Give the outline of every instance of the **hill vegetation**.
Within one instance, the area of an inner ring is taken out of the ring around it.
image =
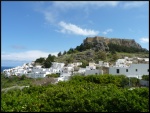
[[[97,37],[93,37],[91,38],[87,37],[80,45],[75,47],[76,48],[71,48],[67,51],[61,52],[58,53],[58,57],[57,57],[50,55],[49,54],[46,60],[44,58],[40,58],[35,61],[37,63],[35,64],[40,64],[47,68],[51,66],[51,62],[55,61],[58,62],[63,62],[67,65],[68,63],[77,62],[81,62],[84,64],[88,64],[88,62],[94,62],[96,63],[101,60],[109,62],[113,64],[118,58],[124,58],[125,56],[130,57],[144,57],[149,58],[149,51],[143,48],[137,43],[134,40],[130,39],[118,39],[114,38],[110,39],[111,38]],[[83,67],[85,67],[84,65]]]

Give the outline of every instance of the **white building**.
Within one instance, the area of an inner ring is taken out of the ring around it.
[[[94,70],[87,70],[85,71],[85,75],[96,75],[103,74],[103,71],[101,70],[96,69]]]
[[[89,66],[94,66],[97,65],[93,62],[89,62]]]
[[[79,68],[79,71],[76,73],[79,74],[85,75],[86,68]]]
[[[86,66],[86,70],[95,70],[96,68],[96,66],[91,65],[93,66]]]
[[[64,63],[52,62],[52,68],[55,69],[59,68],[63,68],[65,64]]]
[[[128,77],[136,77],[140,79],[141,79],[143,75],[149,75],[149,64],[132,64],[128,67],[109,67],[109,74],[118,75],[122,74],[127,76]]]
[[[108,67],[109,67],[109,63],[108,62],[100,61],[99,62],[98,66],[103,67],[101,66]]]
[[[63,67],[61,73],[60,72],[61,76],[63,74],[68,74],[72,75],[74,70],[74,68],[72,67]]]
[[[75,67],[82,65],[82,62],[75,62],[77,63],[73,63]]]

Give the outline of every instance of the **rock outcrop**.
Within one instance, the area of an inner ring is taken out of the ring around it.
[[[97,49],[105,51],[105,50],[109,50],[108,44],[110,43],[114,44],[128,47],[132,47],[140,49],[141,49],[143,48],[139,45],[141,44],[136,43],[134,39],[125,39],[113,38],[109,38],[97,36],[95,37],[87,37],[83,42],[83,43],[86,47],[86,45],[91,45],[92,49]]]

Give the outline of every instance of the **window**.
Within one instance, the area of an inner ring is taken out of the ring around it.
[[[136,73],[138,71],[136,68]]]
[[[119,73],[119,69],[115,70],[118,72],[116,73]]]
[[[126,72],[128,72],[128,69],[126,69]]]

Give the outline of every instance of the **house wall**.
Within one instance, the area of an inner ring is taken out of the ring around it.
[[[141,86],[145,86],[149,87],[149,81],[144,80],[140,80],[140,84]]]
[[[85,75],[91,75],[102,74],[102,71],[95,69],[97,70],[87,70],[85,71]]]
[[[149,70],[149,65],[147,64],[131,64],[130,67],[110,67],[109,70],[109,74],[118,75],[122,74],[127,76],[130,77],[136,77],[140,79],[141,79],[143,75],[149,75],[148,68]],[[117,73],[117,69],[119,69],[119,73]],[[128,69],[128,72],[126,72],[126,69]],[[136,70],[137,68],[137,72]]]
[[[94,69],[92,70],[96,69],[96,66],[86,66],[86,70],[91,70]]]

